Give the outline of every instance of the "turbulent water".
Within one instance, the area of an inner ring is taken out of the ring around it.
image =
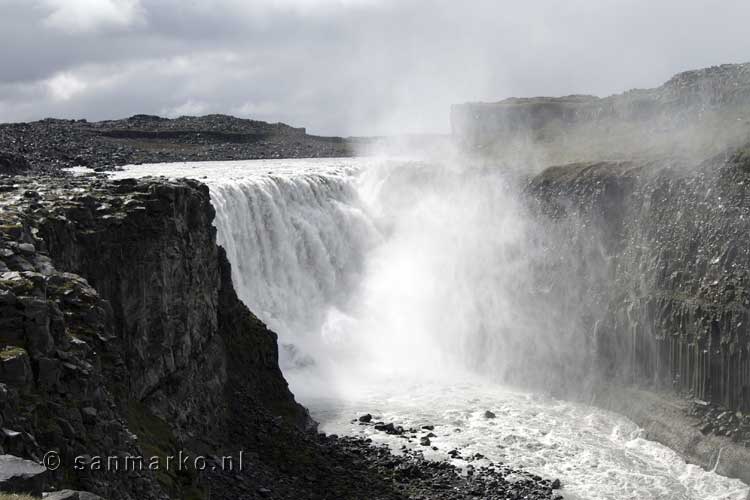
[[[520,378],[546,388],[562,381],[579,384],[587,353],[569,304],[543,287],[532,263],[550,259],[549,249],[536,237],[540,232],[515,198],[513,181],[480,169],[468,174],[461,166],[400,159],[327,159],[188,163],[132,166],[118,176],[160,175],[198,178],[209,185],[216,215],[219,243],[226,247],[239,297],[280,335],[282,366],[293,390],[328,433],[369,433],[370,428],[350,423],[353,417],[366,411],[404,426],[435,424],[435,449],[426,451],[437,459],[447,459],[447,451],[459,447],[465,456],[477,452],[494,461],[505,461],[563,481],[565,498],[598,499],[747,499],[748,486],[687,464],[669,449],[640,437],[640,430],[627,419],[595,408],[501,386]],[[400,448],[405,442],[376,432],[372,437]],[[484,419],[484,410],[492,410],[498,418]]]

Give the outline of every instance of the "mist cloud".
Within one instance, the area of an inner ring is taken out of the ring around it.
[[[349,135],[448,131],[448,106],[455,102],[501,99],[505,97],[581,93],[607,95],[631,88],[656,86],[681,70],[750,59],[750,39],[745,35],[750,6],[747,2],[614,0],[501,2],[492,0],[465,2],[436,1],[356,0],[197,1],[181,0],[0,0],[0,121],[30,120],[49,116],[96,119],[119,118],[139,112],[172,116],[219,112],[307,127],[313,133]]]

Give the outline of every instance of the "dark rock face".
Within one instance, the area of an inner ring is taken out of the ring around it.
[[[120,165],[138,163],[271,158],[339,157],[352,155],[354,147],[348,140],[337,137],[323,137],[307,135],[305,129],[222,115],[169,119],[146,115],[135,115],[127,119],[96,122],[50,119],[27,123],[0,124],[0,151],[8,151],[0,154],[0,174],[18,174],[30,168],[36,172],[57,172],[61,168],[77,166],[110,169]]]
[[[276,338],[237,298],[230,281],[229,263],[216,244],[207,187],[196,182],[152,180],[111,182],[97,179],[27,178],[9,178],[2,185],[4,208],[0,230],[0,303],[2,310],[0,365],[0,422],[7,431],[0,445],[4,451],[38,460],[46,450],[59,449],[63,463],[70,465],[76,456],[126,454],[137,456],[166,455],[177,450],[213,450],[230,441],[227,431],[241,420],[252,424],[246,436],[267,431],[268,422],[300,429],[312,425],[305,410],[295,402],[278,368]],[[131,475],[106,477],[76,472],[65,484],[94,491],[108,498],[164,498],[164,490],[175,496],[185,495],[185,478],[140,471]],[[253,402],[254,412],[234,413],[236,400]]]
[[[504,157],[511,162],[535,165],[541,170],[545,166],[573,162],[680,156],[705,159],[728,147],[741,145],[750,134],[750,122],[747,118],[750,107],[750,64],[732,65],[728,64],[679,74],[656,89],[634,90],[604,98],[577,95],[560,97],[513,98],[494,103],[470,103],[452,106],[451,119],[453,133],[469,151],[484,155]]]
[[[594,357],[595,368],[608,379],[677,389],[694,397],[734,411],[750,409],[750,337],[748,333],[748,271],[750,267],[750,208],[747,191],[750,175],[750,163],[745,149],[707,161],[696,167],[677,163],[669,164],[601,163],[550,168],[535,178],[527,189],[532,199],[540,201],[541,215],[564,229],[565,237],[558,236],[559,253],[568,259],[565,267],[581,269],[578,281],[584,291],[579,298],[589,318],[584,325]],[[750,442],[750,435],[736,438]],[[728,427],[723,432],[736,432]]]
[[[30,165],[24,156],[17,154],[4,151],[0,151],[0,174],[11,175],[23,174],[30,169]]]
[[[67,210],[57,216],[48,217],[39,227],[39,235],[45,241],[47,251],[57,266],[83,276],[111,306],[115,336],[123,340],[124,358],[129,377],[127,390],[129,397],[145,402],[162,417],[172,419],[181,427],[191,427],[194,432],[205,432],[209,421],[215,419],[222,387],[226,377],[225,355],[218,332],[218,256],[211,222],[213,215],[206,188],[197,184],[153,184],[122,181],[111,185],[89,186],[85,194],[75,196]],[[204,422],[187,422],[187,415],[204,415]]]

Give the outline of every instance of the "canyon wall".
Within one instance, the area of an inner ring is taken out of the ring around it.
[[[677,74],[658,89],[634,90],[604,98],[580,95],[555,98],[515,98],[495,103],[470,103],[452,106],[451,115],[453,133],[465,150],[497,168],[517,167],[516,171],[531,172],[526,194],[545,231],[546,258],[538,262],[540,284],[555,295],[552,306],[565,302],[565,312],[575,310],[578,318],[573,327],[583,330],[590,353],[583,361],[582,373],[594,373],[603,379],[674,389],[721,408],[750,411],[750,336],[748,332],[748,274],[750,267],[747,185],[750,173],[747,142],[750,137],[750,64],[730,64]],[[739,414],[721,425],[721,433],[750,443],[750,423]]]
[[[215,241],[214,214],[207,187],[195,181],[68,179],[6,177],[0,189],[4,207],[0,229],[0,305],[3,313],[0,322],[0,419],[3,429],[1,451],[38,460],[46,450],[59,449],[64,465],[54,482],[91,490],[113,499],[182,497],[201,496],[195,475],[147,471],[103,476],[70,471],[74,456],[167,455],[180,450],[217,454],[227,446],[236,447],[238,431],[250,450],[255,442],[267,443],[270,428],[306,429],[311,423],[305,409],[295,402],[279,369],[276,337],[238,300],[231,283],[229,263]]]
[[[743,149],[729,156],[721,155],[696,166],[674,163],[583,163],[549,168],[531,180],[527,190],[541,217],[567,229],[556,238],[559,252],[567,256],[563,266],[585,269],[579,275],[586,292],[580,296],[581,304],[598,304],[585,327],[596,355],[596,369],[605,379],[675,389],[730,410],[750,410],[750,336],[748,332],[750,253],[750,206],[747,190],[750,174],[750,158]],[[750,442],[750,433],[744,433],[740,420],[722,430],[729,436]]]

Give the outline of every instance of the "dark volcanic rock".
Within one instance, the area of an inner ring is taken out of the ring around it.
[[[5,190],[0,235],[2,341],[11,345],[0,350],[0,382],[6,395],[0,403],[4,428],[13,429],[0,444],[7,451],[37,459],[47,450],[59,449],[66,468],[59,477],[67,487],[81,486],[109,498],[163,498],[162,490],[179,497],[195,476],[157,475],[147,471],[108,477],[69,469],[75,456],[120,454],[165,456],[181,450],[195,454],[208,445],[196,442],[196,436],[210,443],[231,442],[225,431],[240,420],[258,433],[266,433],[270,424],[302,429],[311,426],[305,409],[294,402],[278,367],[276,338],[234,295],[227,260],[216,244],[207,187],[193,181],[109,181],[93,178],[66,179],[17,177],[13,189]],[[234,401],[241,397],[254,409],[241,415],[232,413]]]
[[[705,431],[736,435],[738,428],[730,417],[736,410],[746,411],[750,404],[750,380],[747,376],[750,357],[750,338],[748,334],[750,299],[750,207],[747,189],[750,184],[750,145],[695,165],[678,161],[664,162],[574,164],[548,169],[533,179],[527,190],[533,200],[538,200],[543,219],[554,221],[548,228],[559,227],[556,254],[566,259],[564,266],[546,268],[550,276],[562,269],[578,269],[577,279],[567,281],[567,293],[580,284],[579,309],[588,312],[587,323],[582,324],[595,354],[594,368],[609,380],[644,383],[675,390],[732,412],[715,411],[709,419],[720,424],[705,427]],[[709,404],[699,405],[709,411]]]
[[[280,123],[274,124],[222,115],[168,119],[146,115],[135,115],[127,119],[95,122],[49,119],[28,123],[0,124],[0,139],[0,154],[0,173],[20,174],[30,167],[33,171],[57,172],[60,168],[83,166],[98,169],[112,169],[120,165],[138,163],[275,158],[336,157],[353,155],[353,146],[350,141],[337,137],[323,137],[308,135],[304,128],[296,128]]]
[[[0,174],[13,175],[22,174],[26,172],[30,169],[30,165],[23,155],[0,150]]]

